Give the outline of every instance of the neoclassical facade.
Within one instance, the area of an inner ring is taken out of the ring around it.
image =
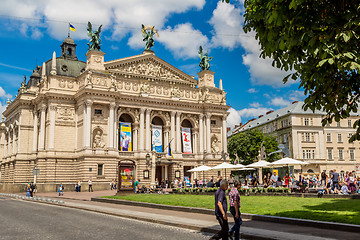
[[[139,55],[105,62],[103,51],[88,51],[86,63],[77,59],[76,52],[76,44],[70,37],[61,44],[61,56],[56,56],[55,51],[52,58],[35,69],[29,80],[20,86],[19,93],[13,101],[8,101],[8,106],[3,114],[6,119],[1,123],[0,130],[1,138],[0,191],[20,191],[26,183],[34,180],[34,169],[40,172],[35,178],[39,191],[54,191],[59,183],[63,183],[66,189],[73,189],[74,183],[79,180],[86,184],[90,177],[96,189],[107,189],[112,179],[122,180],[122,176],[131,175],[132,179],[140,179],[142,185],[153,185],[156,178],[172,180],[176,177],[188,176],[192,178],[197,177],[187,172],[191,168],[205,164],[214,166],[220,163],[221,151],[227,152],[226,121],[228,108],[221,80],[217,89],[214,83],[214,72],[207,70],[198,73],[198,80],[181,71],[158,57],[151,51],[146,51]],[[169,142],[174,157],[167,155]],[[216,174],[209,172],[205,177]],[[120,168],[123,164],[127,169]]]

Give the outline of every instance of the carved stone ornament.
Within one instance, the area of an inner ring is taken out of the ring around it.
[[[180,80],[187,80],[183,77],[168,69],[164,66],[163,65],[153,61],[149,61],[143,60],[145,61],[129,63],[125,65],[120,66],[115,70],[117,71],[125,73],[134,74],[144,75],[161,78],[165,79]]]
[[[103,140],[103,132],[100,128],[96,128],[95,130],[94,128],[93,135],[93,148],[104,148],[105,146],[105,144]]]
[[[172,86],[171,93],[172,98],[173,97],[180,98],[180,96],[181,96],[179,87],[175,86],[173,88]]]
[[[149,94],[150,92],[150,86],[148,82],[143,82],[140,87],[140,93],[142,93]]]
[[[93,88],[92,77],[92,73],[90,70],[86,76],[86,80],[85,81],[86,87],[90,87]]]
[[[74,109],[70,107],[57,107],[57,119],[64,120],[73,120],[74,116]]]
[[[117,85],[116,78],[114,74],[111,74],[110,79],[111,77],[111,85],[110,90],[112,90],[117,91]]]

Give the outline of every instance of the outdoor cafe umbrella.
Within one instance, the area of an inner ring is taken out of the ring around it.
[[[244,168],[246,166],[241,164],[236,164],[235,167],[236,169],[240,168]]]
[[[259,183],[261,184],[263,183],[262,180],[263,177],[262,168],[270,168],[270,163],[266,161],[262,160],[259,161],[248,165],[246,167],[258,168],[259,170]]]
[[[300,165],[304,165],[309,164],[309,163],[302,161],[301,161],[286,157],[287,158],[283,158],[279,160],[275,161],[271,163],[268,164],[272,167],[277,166],[279,167],[282,166],[287,166]]]
[[[204,171],[207,171],[212,169],[211,167],[204,165],[197,167],[187,171],[190,172],[198,172],[202,171],[203,173],[203,179],[204,177]]]
[[[286,166],[288,168],[289,166],[300,165],[305,165],[309,164],[309,163],[302,161],[301,161],[286,157],[279,160],[273,162],[269,164],[272,167],[282,167]]]
[[[225,179],[226,177],[226,169],[232,169],[237,168],[235,165],[224,162],[212,168],[212,170],[221,169],[225,169]]]

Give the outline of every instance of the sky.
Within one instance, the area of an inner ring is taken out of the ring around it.
[[[105,54],[105,61],[141,54],[145,46],[141,34],[141,24],[155,26],[160,36],[154,38],[155,44],[152,49],[156,55],[184,72],[197,78],[197,74],[200,70],[198,53],[199,45],[213,57],[209,69],[215,72],[215,83],[217,87],[221,78],[224,89],[227,93],[227,104],[231,106],[227,121],[228,127],[233,127],[272,110],[280,109],[296,101],[303,101],[305,97],[303,91],[299,86],[299,81],[291,81],[283,85],[282,79],[290,73],[272,67],[272,59],[260,59],[260,47],[253,31],[245,34],[242,28],[244,11],[243,0],[233,0],[231,4],[222,3],[221,0],[79,0],[2,0],[0,11],[0,42],[1,46],[0,57],[0,113],[5,110],[7,99],[14,99],[26,74],[28,80],[35,67],[52,58],[53,50],[60,57],[60,45],[67,36],[69,22],[76,28],[76,32],[70,32],[77,45],[76,54],[79,60],[86,61],[86,57],[88,38],[86,32],[87,22],[90,21],[96,30],[101,23],[103,25],[101,34],[102,44],[101,49]]]

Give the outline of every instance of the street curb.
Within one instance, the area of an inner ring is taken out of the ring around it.
[[[272,222],[284,224],[298,225],[303,226],[321,228],[330,229],[334,229],[342,231],[355,232],[357,233],[360,232],[360,225],[349,224],[320,221],[312,220],[301,219],[282,217],[262,215],[251,214],[247,213],[240,213],[243,219],[255,220],[259,221]],[[203,214],[214,215],[214,211],[209,209],[197,208],[192,207],[174,206],[168,205],[147,203],[116,199],[98,198],[91,198],[91,201],[103,202],[115,204],[129,205],[134,206],[145,207],[159,209],[178,211],[185,212],[198,213]],[[230,212],[227,216],[231,217]]]
[[[116,213],[89,208],[83,207],[70,206],[65,204],[59,204],[48,202],[30,201],[26,199],[12,197],[8,197],[13,199],[26,201],[34,203],[46,204],[47,205],[54,205],[60,207],[64,207],[81,210],[104,214],[136,220],[165,225],[175,227],[192,230],[209,233],[216,233],[220,230],[208,227],[199,227],[191,225],[187,225],[182,223],[176,223],[154,219],[140,217],[134,216],[128,216],[130,215]],[[240,238],[243,238],[251,240],[265,240],[267,239],[274,240],[279,238],[273,238],[266,236],[256,235],[240,232]]]

